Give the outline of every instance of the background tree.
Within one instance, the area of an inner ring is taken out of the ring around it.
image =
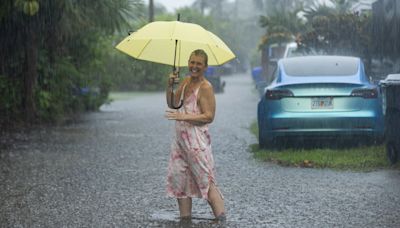
[[[361,14],[351,12],[350,9],[354,1],[336,0],[334,6],[330,7],[326,5],[319,5],[317,4],[305,10],[304,16],[307,20],[310,29],[302,33],[299,43],[302,48],[313,49],[327,54],[336,55],[344,55],[359,56],[365,60],[368,72],[370,70],[371,54],[370,56],[371,36],[371,14]]]
[[[271,65],[271,58],[275,58],[275,56],[270,56],[270,49],[276,44],[275,51],[283,54],[285,48],[284,44],[291,42],[293,42],[300,32],[306,30],[305,21],[303,21],[299,14],[303,9],[303,2],[287,0],[283,1],[275,1],[271,0],[263,2],[268,5],[266,15],[260,16],[259,23],[261,27],[265,29],[265,33],[262,37],[259,47],[261,51],[261,65],[263,69],[263,76],[268,83],[272,80],[272,73],[275,66]]]
[[[260,8],[257,8],[253,1],[243,0],[228,1],[196,0],[191,7],[194,9],[200,9],[200,11],[205,16],[209,16],[214,22],[214,28],[212,28],[212,32],[221,37],[224,41],[232,50],[236,54],[237,58],[228,64],[234,67],[234,71],[245,71],[249,63],[252,53],[255,52],[262,31],[257,24],[257,22],[260,12]],[[210,29],[206,25],[206,29]]]
[[[371,48],[371,14],[360,14],[351,12],[351,7],[358,1],[352,0],[331,0],[328,4],[312,1],[295,1],[287,0],[283,1],[271,0],[254,0],[260,7],[265,8],[265,15],[260,17],[260,26],[266,29],[266,34],[262,36],[261,49],[265,48],[272,44],[286,43],[291,40],[295,40],[303,51],[310,51],[311,49],[317,52],[336,55],[347,55],[360,56],[365,60],[367,71],[370,71],[371,56],[370,52]],[[263,56],[263,60],[267,57]],[[265,60],[263,66],[266,65]]]
[[[27,122],[61,116],[81,108],[96,108],[104,97],[104,93],[107,89],[106,80],[100,73],[104,54],[102,45],[107,45],[104,39],[115,31],[128,25],[130,19],[141,6],[137,0],[122,0],[112,1],[102,0],[96,1],[86,0],[77,2],[72,0],[55,1],[49,0],[5,0],[0,3],[0,43],[2,52],[0,56],[0,88],[9,87],[8,92],[14,95],[0,93],[3,101],[0,105],[0,113],[4,116],[3,120],[18,119],[23,113]],[[82,96],[80,89],[84,87],[99,87],[96,94]],[[97,85],[92,85],[94,76],[98,78]]]

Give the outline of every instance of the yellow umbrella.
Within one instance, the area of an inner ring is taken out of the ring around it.
[[[197,24],[174,21],[157,21],[148,24],[131,34],[119,43],[115,48],[135,58],[173,66],[187,66],[190,55],[195,49],[203,49],[208,55],[208,65],[221,65],[235,58],[234,54],[224,42],[218,37]]]
[[[131,34],[119,43],[115,48],[135,58],[139,59],[173,66],[173,71],[176,72],[176,67],[187,66],[190,55],[195,49],[202,49],[208,54],[208,65],[221,65],[235,58],[234,54],[224,42],[219,38],[199,25],[191,23],[180,22],[178,13],[178,21],[158,21],[150,23],[139,29],[138,31]],[[171,93],[171,100],[173,105],[174,95]],[[177,109],[181,107],[183,102],[177,107],[172,106]]]

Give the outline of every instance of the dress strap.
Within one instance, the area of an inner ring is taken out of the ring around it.
[[[182,90],[180,98],[180,101],[183,102],[184,98],[185,88],[186,90],[187,83],[185,83]]]

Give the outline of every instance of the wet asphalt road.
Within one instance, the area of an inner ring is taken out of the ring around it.
[[[129,100],[119,101],[102,107],[101,112],[85,115],[78,122],[65,126],[42,128],[2,137],[0,150],[0,227],[183,227],[178,220],[178,212],[175,200],[165,196],[165,178],[173,127],[173,123],[163,118],[166,107],[164,93],[152,93]],[[235,75],[223,78],[227,83],[225,92],[217,95],[217,116],[211,127],[212,140],[217,171],[217,180],[225,197],[228,220],[225,225],[214,225],[210,220],[213,216],[206,202],[195,198],[193,205],[194,220],[185,226],[193,227],[400,227],[400,172],[388,170],[369,172],[354,172],[282,167],[276,165],[255,160],[248,150],[249,145],[257,143],[257,139],[247,130],[256,117],[257,94],[253,89],[250,77],[245,75]]]

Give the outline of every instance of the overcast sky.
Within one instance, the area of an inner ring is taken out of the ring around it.
[[[185,6],[189,6],[195,1],[193,0],[154,0],[154,2],[164,5],[169,12],[174,12],[175,10],[176,9]]]
[[[175,9],[180,8],[185,6],[189,6],[196,0],[154,0],[154,2],[160,4],[164,5],[169,12],[175,12]],[[330,1],[326,0],[317,0],[321,3],[325,2],[326,3]],[[148,0],[144,0],[147,1],[147,5],[148,4]]]

